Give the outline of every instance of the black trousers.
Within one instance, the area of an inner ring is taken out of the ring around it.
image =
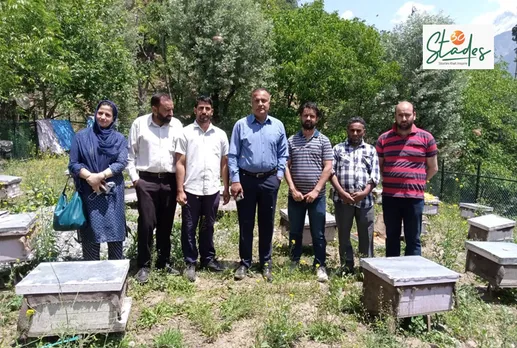
[[[153,245],[153,232],[156,227],[156,241],[157,259],[156,264],[157,268],[163,268],[165,264],[170,262],[171,246],[171,234],[173,225],[176,206],[176,190],[177,190],[175,174],[169,174],[162,178],[147,176],[140,178],[135,188],[138,200],[138,230],[137,263],[139,267],[150,267],[151,263],[151,252]]]
[[[91,261],[100,260],[100,243],[90,242],[86,240],[82,240],[81,245],[82,245],[83,259],[86,261]],[[118,241],[114,242],[107,242],[108,248],[108,260],[118,260],[123,259],[123,241]]]
[[[195,264],[200,253],[201,259],[201,264],[205,265],[215,258],[215,249],[213,240],[214,226],[219,205],[220,199],[220,193],[218,192],[212,195],[196,195],[186,192],[187,198],[187,204],[182,207],[182,230],[181,241],[184,258],[186,264]],[[199,224],[199,252],[196,244],[196,231]],[[202,219],[200,224],[200,217],[204,218]]]
[[[237,203],[240,235],[239,246],[239,252],[241,260],[241,265],[250,268],[252,261],[253,237],[253,232],[255,224],[255,216],[258,208],[259,259],[261,266],[271,267],[272,244],[272,240],[274,228],[274,221],[278,189],[281,181],[274,175],[264,178],[257,178],[240,173],[240,182],[243,189],[244,198]]]

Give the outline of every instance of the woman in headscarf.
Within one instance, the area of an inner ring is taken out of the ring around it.
[[[69,171],[74,177],[77,190],[82,198],[87,224],[79,231],[81,240],[84,260],[100,260],[100,243],[108,242],[108,259],[123,259],[123,244],[126,234],[126,230],[123,171],[127,164],[128,153],[127,142],[124,136],[115,130],[115,124],[118,114],[117,106],[107,99],[99,103],[96,110],[93,127],[87,128],[77,133],[73,141],[70,151]]]

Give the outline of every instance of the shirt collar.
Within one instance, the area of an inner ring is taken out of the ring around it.
[[[255,123],[260,124],[260,123],[256,118],[254,114],[252,114],[248,116],[248,121],[250,124]],[[265,122],[264,120],[263,124],[271,124],[272,122],[270,117],[269,114],[266,117]]]
[[[313,134],[310,139],[312,139],[314,137],[319,137],[320,133],[321,132],[317,129],[316,128]],[[303,135],[303,130],[299,130],[298,132],[298,136],[303,137],[301,138],[305,138],[304,133]]]
[[[413,124],[411,128],[411,130],[410,134],[416,134],[416,133],[418,129],[414,124]],[[398,134],[397,129],[397,125],[398,124],[394,123],[393,122],[392,131]]]
[[[149,116],[148,121],[148,126],[149,126],[153,125],[157,127],[162,127],[164,126],[160,126],[156,124],[153,120],[152,116],[153,116],[152,112]],[[172,120],[171,118],[171,122],[168,123],[169,127],[173,127]]]
[[[347,146],[354,147],[356,147],[354,146],[350,143],[348,137],[345,141],[345,145]],[[364,139],[362,139],[360,144],[356,146],[358,147],[365,147],[365,144]]]
[[[196,119],[193,123],[195,128],[199,128],[201,131],[206,133],[212,130],[213,129],[213,125],[210,121],[210,123],[206,131],[207,132],[203,131],[203,130],[197,122]]]

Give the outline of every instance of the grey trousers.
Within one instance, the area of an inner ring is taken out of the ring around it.
[[[361,209],[351,205],[340,202],[334,202],[336,223],[338,228],[339,250],[341,266],[351,269],[354,267],[354,256],[350,238],[351,229],[355,218],[358,231],[359,247],[359,254],[364,257],[373,257],[374,253],[373,239],[374,229],[374,207]]]

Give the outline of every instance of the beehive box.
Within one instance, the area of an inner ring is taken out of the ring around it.
[[[487,214],[493,212],[493,207],[491,207],[479,204],[473,203],[460,203],[459,208],[460,206],[460,216],[466,218],[470,218],[478,216]]]
[[[467,219],[469,226],[468,239],[472,240],[487,241],[513,241],[513,230],[516,223],[514,220],[508,219],[494,214],[490,214]]]
[[[367,310],[373,314],[388,313],[400,318],[431,314],[451,310],[453,305],[453,296],[456,282],[459,278],[459,274],[420,256],[406,256],[402,257],[378,258],[366,258],[359,260],[364,274],[363,289],[363,301]]]
[[[20,188],[20,184],[23,178],[12,176],[4,175],[0,175],[0,199],[4,199],[13,198],[18,196],[22,194],[22,192]]]
[[[424,203],[423,214],[426,215],[437,215],[439,211],[439,207],[440,201],[437,199],[434,199],[430,200],[425,200]]]
[[[30,255],[31,251],[29,241],[30,237],[35,230],[37,218],[35,213],[23,213],[21,214],[3,214],[0,218],[0,262],[10,262],[26,260]]]
[[[327,242],[333,241],[336,236],[336,221],[334,216],[326,211],[326,217],[325,230],[324,234]],[[289,225],[288,209],[280,209],[280,225],[282,228],[284,236],[285,234],[289,239],[290,223]],[[309,218],[306,213],[305,221],[302,238],[302,245],[307,246],[312,244],[312,236],[310,230]]]
[[[131,306],[131,298],[126,297],[126,282],[129,265],[129,260],[107,260],[105,261],[88,261],[41,263],[16,285],[16,294],[23,295],[22,306],[19,313],[18,330],[23,337],[31,337],[52,336],[95,333],[120,332],[125,330]]]
[[[500,288],[517,288],[517,244],[511,243],[492,242],[482,241],[467,241],[465,245],[467,250],[466,271],[472,272],[489,282],[490,285]]]

